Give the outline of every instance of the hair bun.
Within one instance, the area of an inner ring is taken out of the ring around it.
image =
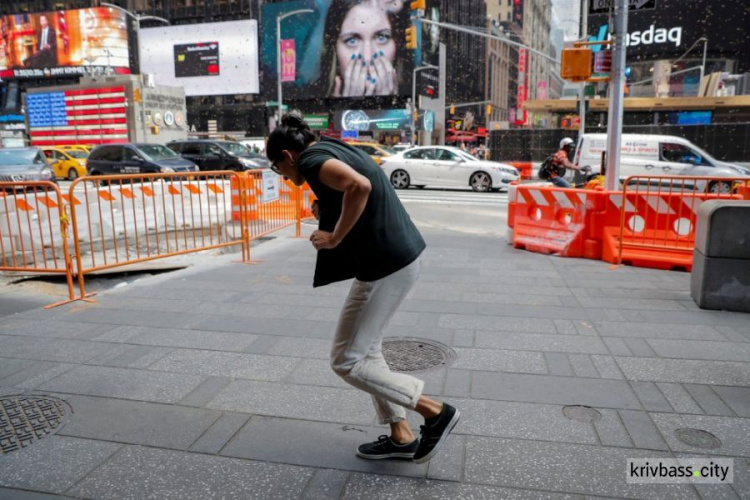
[[[281,120],[281,125],[292,128],[303,130],[310,130],[309,126],[300,115],[289,113],[283,116]]]

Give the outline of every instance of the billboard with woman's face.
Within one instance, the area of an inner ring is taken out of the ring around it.
[[[281,22],[281,39],[295,39],[297,68],[295,81],[283,84],[284,96],[290,98],[354,98],[372,96],[407,95],[411,94],[411,81],[415,52],[405,49],[405,30],[409,25],[409,9],[404,0],[298,0],[284,3],[264,4],[262,14],[262,63],[264,95],[271,99],[275,96],[277,81],[276,19],[278,15],[298,9],[313,9],[312,13],[294,15]]]
[[[115,9],[99,7],[86,9],[0,16],[0,78],[30,78],[107,72],[108,68],[117,73],[129,73],[128,25],[126,15]]]

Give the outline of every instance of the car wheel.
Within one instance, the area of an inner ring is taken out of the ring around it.
[[[729,182],[714,181],[714,182],[709,183],[707,191],[710,193],[719,194],[730,194],[732,190],[732,184]]]
[[[483,172],[475,172],[471,177],[469,183],[472,189],[476,192],[487,192],[491,191],[492,187],[492,181],[490,177],[487,173]]]
[[[392,185],[395,189],[405,189],[409,187],[410,183],[410,179],[409,175],[406,171],[402,170],[395,170],[390,177],[390,181]]]
[[[68,173],[67,179],[71,181],[74,181],[77,177],[78,179],[78,174],[76,170],[73,168],[71,168]]]

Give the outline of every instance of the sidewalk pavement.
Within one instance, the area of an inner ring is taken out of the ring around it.
[[[388,431],[377,425],[369,396],[348,386],[332,373],[327,358],[336,319],[349,283],[313,290],[311,284],[315,254],[308,241],[281,236],[252,249],[262,264],[251,266],[230,262],[229,255],[191,269],[146,279],[97,296],[98,304],[79,303],[49,311],[38,309],[7,318],[0,323],[0,395],[50,395],[64,400],[73,412],[61,430],[22,450],[0,455],[0,499],[84,498],[105,499],[296,499],[405,499],[462,498],[484,499],[661,498],[750,499],[750,315],[699,310],[689,298],[689,274],[629,268],[613,270],[601,262],[556,258],[514,250],[502,239],[425,231],[428,245],[419,282],[390,325],[386,335],[422,338],[451,346],[457,357],[449,366],[417,374],[426,381],[425,393],[460,407],[463,416],[448,444],[429,464],[398,461],[365,461],[354,456],[356,446]],[[626,458],[734,457],[733,485],[639,485],[626,483]],[[700,428],[721,440],[719,448],[692,447],[676,438],[676,429]],[[564,405],[588,405],[601,416],[594,423],[565,418]],[[409,417],[416,430],[421,419]]]

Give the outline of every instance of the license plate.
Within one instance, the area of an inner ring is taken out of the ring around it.
[[[122,171],[127,174],[135,174],[140,172],[140,168],[138,167],[123,167]]]

